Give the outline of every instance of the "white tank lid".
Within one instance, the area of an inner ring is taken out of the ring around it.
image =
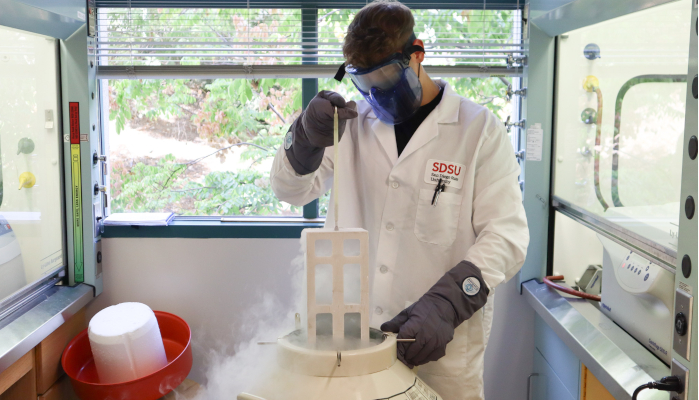
[[[279,339],[277,343],[277,364],[282,368],[295,373],[311,376],[331,377],[347,377],[371,374],[390,368],[397,360],[396,336],[392,334],[384,334],[377,330],[371,329],[371,336],[382,335],[384,340],[379,344],[369,347],[350,350],[317,350],[295,344],[293,340],[289,340],[290,336],[295,335],[298,331]]]

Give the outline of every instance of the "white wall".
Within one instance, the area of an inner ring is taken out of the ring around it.
[[[117,238],[103,240],[104,292],[88,306],[88,318],[106,306],[126,301],[138,301],[148,304],[151,308],[175,313],[185,319],[193,329],[194,366],[190,378],[203,383],[208,351],[226,347],[228,352],[241,337],[242,314],[253,305],[258,303],[263,292],[273,292],[283,301],[291,301],[292,290],[289,284],[291,260],[299,253],[298,240],[288,239],[138,239]],[[486,391],[488,399],[526,399],[526,380],[532,369],[533,329],[534,312],[516,290],[516,278],[496,289],[496,304],[493,328],[486,356]]]
[[[298,251],[298,241],[293,240],[257,239],[103,239],[103,293],[88,306],[88,319],[106,306],[128,301],[143,302],[153,309],[174,313],[186,320],[193,331],[194,368],[190,377],[199,382],[204,381],[206,351],[228,345],[233,346],[239,333],[238,329],[243,322],[241,315],[245,310],[258,302],[263,292],[273,292],[282,299],[291,299],[291,288],[284,284],[290,277],[290,261]]]

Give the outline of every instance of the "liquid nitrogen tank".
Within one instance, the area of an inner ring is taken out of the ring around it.
[[[267,373],[252,389],[237,396],[238,400],[416,400],[441,400],[438,394],[419,379],[414,371],[397,360],[397,337],[369,327],[368,250],[368,235],[366,230],[345,228],[332,231],[321,229],[306,229],[303,233],[306,245],[305,252],[307,320],[305,328],[296,330],[276,341],[276,362]],[[331,298],[316,295],[316,285],[332,289]],[[332,277],[317,278],[324,266],[329,268]],[[356,266],[355,283],[347,270],[348,266]]]
[[[376,400],[380,399],[403,400],[441,400],[437,393],[418,378],[415,372],[397,360],[396,345],[396,336],[392,334],[385,335],[377,330],[371,328],[370,339],[365,348],[360,340],[347,340],[340,350],[319,350],[304,344],[305,338],[301,331],[297,331],[277,340],[277,364],[273,366],[268,376],[249,392],[239,394],[236,400]]]

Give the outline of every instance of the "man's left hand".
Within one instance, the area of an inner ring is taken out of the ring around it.
[[[426,294],[417,302],[405,309],[394,318],[381,326],[381,331],[398,333],[397,338],[402,339],[414,338],[416,342],[399,342],[397,346],[398,359],[410,367],[421,365],[431,361],[435,361],[442,357],[446,354],[446,346],[453,339],[455,326],[456,314],[450,303],[437,296],[430,296]]]
[[[395,317],[381,326],[381,331],[397,333],[399,339],[415,339],[415,342],[399,342],[397,346],[398,358],[408,366],[413,367],[437,360],[445,355],[447,344],[453,339],[455,328],[468,319],[486,303],[489,290],[482,278],[480,270],[470,262],[463,261],[448,272],[426,293],[415,303],[402,311]]]

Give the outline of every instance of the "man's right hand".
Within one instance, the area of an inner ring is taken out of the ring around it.
[[[305,133],[309,143],[315,147],[328,147],[333,145],[334,107],[337,107],[338,115],[338,129],[340,138],[344,131],[347,119],[352,119],[357,117],[356,105],[354,101],[346,102],[340,94],[330,91],[320,91],[311,101],[301,117]]]
[[[320,91],[304,111],[292,125],[285,139],[285,149],[290,163],[297,173],[303,175],[314,172],[320,166],[325,148],[333,145],[334,137],[333,124],[334,116],[334,108],[337,107],[338,115],[338,131],[340,139],[343,133],[348,119],[357,118],[356,104],[352,101],[346,102],[340,94],[330,91]]]

